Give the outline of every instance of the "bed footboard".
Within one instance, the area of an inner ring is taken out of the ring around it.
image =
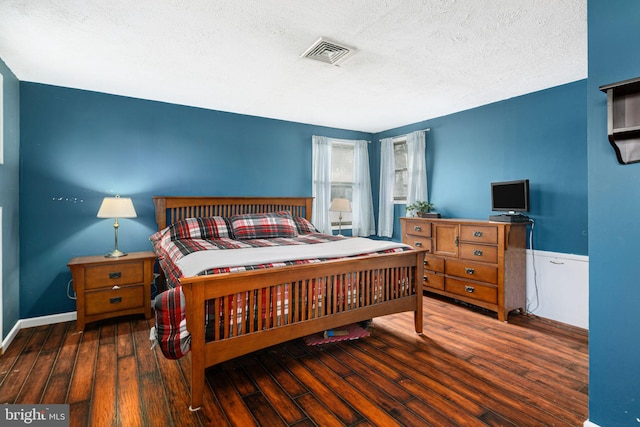
[[[414,311],[416,333],[422,333],[422,297],[423,251],[408,251],[399,253],[331,261],[321,263],[235,273],[185,278],[181,282],[186,301],[186,313],[187,327],[191,335],[191,408],[199,408],[202,403],[206,368],[242,355],[280,343],[314,333],[379,316],[406,311]],[[205,320],[205,304],[211,305],[206,312],[215,314]],[[205,324],[211,325],[205,331]]]

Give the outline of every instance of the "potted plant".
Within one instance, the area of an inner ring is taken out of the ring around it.
[[[437,218],[441,216],[437,213],[433,213],[431,212],[434,206],[433,204],[426,201],[417,201],[414,203],[406,206],[406,212],[408,213],[415,214],[415,216],[426,218],[430,217],[433,218]]]

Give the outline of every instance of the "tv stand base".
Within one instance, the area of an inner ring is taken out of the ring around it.
[[[517,214],[503,214],[501,215],[489,215],[489,221],[503,222],[512,223],[527,223],[531,221],[528,216]]]

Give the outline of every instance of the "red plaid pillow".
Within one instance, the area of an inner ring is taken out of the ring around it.
[[[167,228],[172,240],[183,239],[209,239],[234,238],[227,218],[217,216],[211,217],[189,218],[175,222]]]
[[[296,237],[298,233],[296,224],[291,215],[292,214],[280,212],[278,213],[265,213],[236,215],[231,218],[232,229],[236,239],[260,239],[269,238]]]
[[[298,234],[318,233],[318,231],[313,224],[303,217],[293,217],[294,222],[295,221],[297,228]]]

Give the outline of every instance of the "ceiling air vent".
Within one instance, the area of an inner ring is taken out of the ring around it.
[[[355,49],[333,42],[321,37],[308,49],[301,56],[334,65],[338,65],[343,62],[349,57],[355,53]]]

